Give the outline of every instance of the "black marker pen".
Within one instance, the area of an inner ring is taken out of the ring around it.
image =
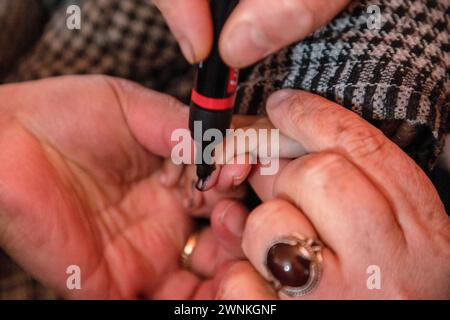
[[[218,42],[221,31],[227,19],[237,4],[239,0],[210,0],[210,4],[213,21],[214,31],[214,38],[212,51],[209,57],[204,61],[199,64],[194,88],[192,92],[189,123],[190,130],[196,144],[196,151],[197,175],[199,179],[196,188],[203,191],[206,181],[215,169],[215,166],[210,159],[205,159],[203,154],[206,147],[222,141],[203,141],[203,135],[206,130],[211,129],[217,129],[225,136],[226,130],[230,128],[233,113],[238,77],[238,70],[228,67],[222,60],[219,53]],[[194,135],[194,123],[201,123],[201,135]]]

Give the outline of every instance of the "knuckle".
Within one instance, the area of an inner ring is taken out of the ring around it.
[[[320,124],[324,118],[328,117],[330,110],[324,105],[324,101],[321,97],[309,94],[299,91],[294,94],[285,100],[286,108],[287,108],[286,115],[286,119],[288,119],[295,125],[301,125],[305,123],[305,118],[312,119],[308,121],[316,124]]]
[[[265,202],[255,209],[252,215],[250,215],[248,219],[248,223],[250,224],[264,220],[269,216],[284,209],[287,204],[285,201],[278,199],[275,199]]]
[[[317,13],[315,9],[310,5],[308,1],[290,0],[283,0],[281,3],[286,13],[295,20],[294,21],[301,21],[303,30],[312,30],[316,24],[316,15]],[[299,20],[298,17],[302,18]]]
[[[261,33],[261,42],[272,52],[288,44],[299,40],[316,29],[318,12],[317,6],[309,4],[309,1],[295,0],[282,0],[273,2],[264,8],[262,17],[258,14],[248,14],[255,19]],[[276,26],[282,24],[288,32],[278,32]],[[249,6],[248,10],[255,9]],[[266,19],[268,15],[271,19]]]
[[[287,202],[283,200],[279,199],[272,199],[274,200],[269,200],[263,203],[255,209],[253,210],[252,214],[249,215],[246,226],[243,239],[245,244],[246,240],[253,241],[252,235],[256,232],[256,228],[257,229],[263,228],[266,223],[270,221],[270,217],[278,212],[282,212],[286,208]]]
[[[359,120],[355,121],[354,116],[345,118],[340,121],[340,125],[338,129],[337,138],[338,143],[346,149],[350,156],[360,159],[370,157],[378,153],[386,147],[388,146],[388,140],[380,130],[371,127],[367,124],[363,123]]]
[[[296,93],[286,99],[285,103],[286,109],[286,119],[290,120],[294,125],[298,125],[302,123],[305,116],[305,112],[304,112],[302,107],[304,104],[301,93]]]
[[[332,185],[333,181],[347,171],[349,164],[347,159],[343,156],[337,153],[322,153],[314,156],[308,157],[297,171],[304,175],[304,180],[309,183],[313,183],[317,186],[325,188],[330,185]]]
[[[317,12],[318,14],[317,6],[309,4],[309,1],[295,0],[281,0],[266,7],[266,14],[270,15],[271,19],[261,20],[260,24],[263,26],[270,40],[275,44],[279,45],[288,42],[300,40],[300,35],[307,34],[314,31],[317,19]],[[278,32],[275,32],[274,23],[282,23],[291,31],[282,33]]]
[[[115,98],[118,104],[125,114],[127,113],[128,103],[127,94],[131,85],[130,81],[109,76],[105,75],[98,75],[96,80],[104,84],[108,88],[109,88],[112,94]]]

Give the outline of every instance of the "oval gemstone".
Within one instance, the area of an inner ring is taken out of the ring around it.
[[[283,286],[298,287],[304,286],[308,281],[310,274],[311,261],[303,257],[298,251],[298,246],[295,246],[283,243],[276,244],[269,250],[267,260],[267,266],[273,275]]]

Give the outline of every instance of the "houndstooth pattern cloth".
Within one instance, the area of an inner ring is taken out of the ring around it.
[[[70,1],[60,1],[47,24],[43,33],[36,45],[2,81],[7,82],[17,82],[69,74],[104,74],[131,79],[153,89],[165,92],[185,100],[191,88],[192,69],[182,57],[175,39],[171,35],[160,12],[147,0],[129,0],[125,1],[115,0],[74,0]],[[69,30],[66,25],[68,16],[66,12],[67,7],[72,4],[80,5],[81,11],[81,30]]]
[[[316,93],[345,106],[381,128],[385,134],[395,140],[395,133],[402,124],[406,123],[418,129],[410,143],[401,146],[426,170],[432,167],[443,143],[443,132],[448,129],[450,93],[450,0],[360,0],[354,2],[332,22],[303,41],[279,52],[243,72],[242,80],[238,91],[237,112],[247,114],[265,114],[264,103],[272,92],[281,88],[296,88]],[[10,83],[68,74],[89,74],[98,73],[121,77],[136,81],[150,88],[171,94],[187,103],[193,79],[192,67],[187,64],[158,10],[147,0],[0,0],[0,82]],[[49,298],[55,295],[43,288],[0,254],[0,298]],[[81,6],[82,18],[81,30],[69,30],[66,26],[66,9],[71,3]],[[367,26],[367,9],[370,4],[381,7],[382,25],[380,30],[370,30]]]
[[[410,144],[402,146],[425,170],[432,168],[437,155],[440,151],[443,144],[443,133],[448,130],[450,99],[450,0],[365,0],[353,2],[351,6],[332,22],[305,40],[270,57],[256,67],[246,82],[241,85],[239,108],[241,113],[264,113],[264,103],[270,94],[281,88],[298,88],[318,94],[338,103],[352,110],[377,126],[382,126],[381,121],[399,126],[402,121],[418,128],[418,132]],[[381,30],[370,30],[367,25],[368,18],[367,9],[371,5],[377,5],[381,9],[382,17]]]

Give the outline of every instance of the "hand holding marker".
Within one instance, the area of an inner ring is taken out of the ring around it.
[[[220,56],[218,42],[221,31],[227,19],[237,4],[239,0],[210,0],[210,4],[213,21],[214,33],[214,38],[213,47],[210,56],[204,61],[199,64],[194,88],[192,92],[189,122],[189,127],[196,144],[196,155],[197,173],[198,181],[195,187],[203,192],[207,180],[215,169],[215,166],[213,162],[212,155],[204,154],[205,149],[222,141],[203,141],[204,133],[210,129],[217,129],[222,133],[222,137],[226,135],[226,130],[230,128],[234,108],[235,96],[238,78],[238,70],[228,67],[223,61]],[[201,135],[193,133],[201,131]]]

